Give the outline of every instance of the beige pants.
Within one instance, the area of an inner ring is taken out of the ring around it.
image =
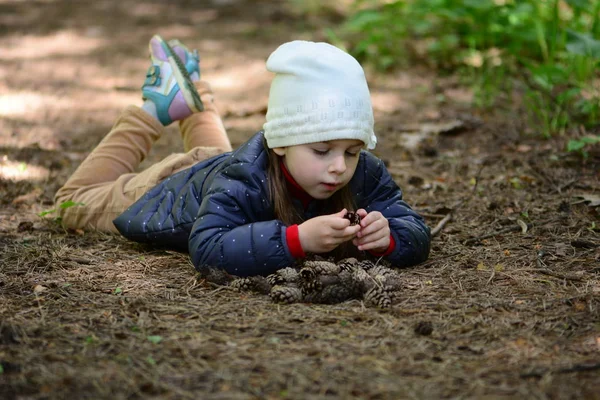
[[[111,131],[82,163],[55,196],[55,203],[61,217],[63,225],[69,228],[90,229],[117,233],[112,221],[147,191],[169,176],[193,165],[200,161],[231,150],[231,146],[213,99],[213,95],[209,85],[202,81],[195,84],[205,107],[203,112],[195,113],[180,122],[180,129],[186,153],[171,155],[138,174],[135,170],[148,154],[153,143],[160,138],[165,129],[158,121],[140,108],[135,106],[128,106],[118,118]],[[60,205],[68,201],[84,204],[61,209]]]

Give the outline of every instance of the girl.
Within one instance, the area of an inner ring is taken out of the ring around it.
[[[62,210],[62,221],[67,227],[117,231],[129,239],[188,250],[195,267],[212,266],[238,276],[265,275],[291,265],[309,253],[341,257],[352,255],[383,257],[397,267],[417,264],[428,257],[430,242],[429,230],[422,218],[403,201],[401,192],[380,160],[365,150],[376,145],[370,96],[363,69],[353,57],[329,44],[298,41],[282,44],[267,60],[267,69],[275,74],[270,90],[265,128],[233,152],[214,103],[211,90],[200,78],[197,55],[177,41],[166,42],[156,35],[150,42],[151,65],[142,88],[144,103],[141,109],[130,105],[120,116],[111,131],[56,194],[57,204],[70,200],[84,205]],[[169,123],[179,121],[186,154],[174,154],[140,173],[133,172]],[[362,219],[356,226],[343,216],[354,209]]]

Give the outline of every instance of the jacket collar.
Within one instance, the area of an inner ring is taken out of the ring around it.
[[[287,186],[290,193],[293,197],[301,201],[302,204],[305,210],[309,203],[314,200],[295,180],[291,175],[284,163],[283,160],[280,160],[280,167],[282,171],[287,182]]]

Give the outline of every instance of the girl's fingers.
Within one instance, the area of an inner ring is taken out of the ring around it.
[[[360,219],[364,219],[368,214],[366,210],[362,209],[359,209],[355,212],[362,218]]]
[[[365,237],[359,238],[357,242],[359,246],[363,246],[370,245],[386,239],[389,235],[386,236],[378,234],[373,234]]]
[[[386,245],[389,245],[389,238],[390,234],[389,229],[383,229],[380,231],[378,231],[370,235],[361,238],[357,238],[356,242],[360,250],[366,250],[374,248],[380,248]]]
[[[367,225],[363,225],[363,221],[361,221],[361,226],[362,228],[358,236],[361,237],[368,236],[368,235],[378,231],[385,227],[387,221],[384,219],[379,219],[371,223],[367,221]]]

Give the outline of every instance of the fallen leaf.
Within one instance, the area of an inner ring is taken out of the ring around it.
[[[517,152],[522,153],[527,153],[531,151],[532,150],[532,146],[523,144],[517,146]]]
[[[517,223],[521,228],[523,234],[525,234],[526,233],[528,229],[527,224],[523,221],[519,219],[517,219]]]
[[[47,290],[47,288],[39,284],[34,287],[33,292],[37,294],[41,293],[46,290]]]

